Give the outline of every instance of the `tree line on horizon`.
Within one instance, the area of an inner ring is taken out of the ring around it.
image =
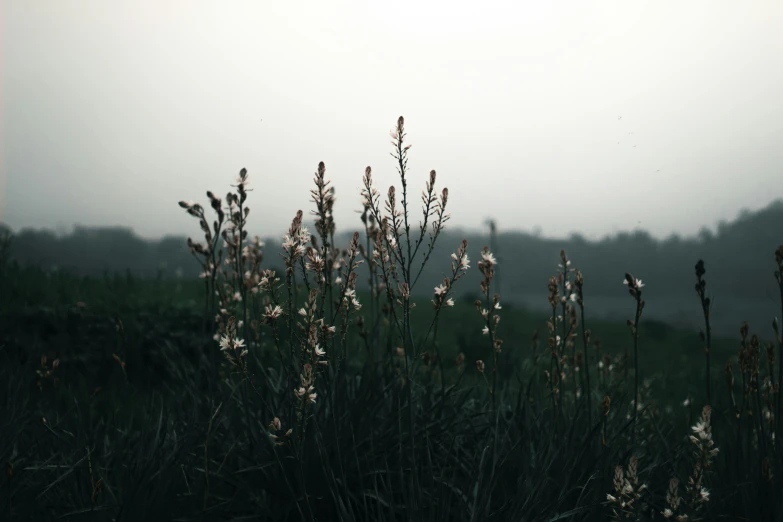
[[[498,275],[503,287],[495,289],[511,301],[515,295],[545,295],[548,276],[557,264],[560,250],[565,249],[573,263],[585,276],[585,293],[589,296],[616,296],[624,272],[631,271],[645,282],[651,295],[692,298],[693,292],[693,267],[698,258],[706,261],[710,275],[710,291],[725,298],[769,299],[773,267],[770,259],[783,238],[783,198],[757,211],[743,211],[735,220],[719,223],[715,231],[705,228],[695,237],[685,238],[675,235],[662,240],[656,239],[644,230],[622,232],[597,240],[589,240],[576,233],[565,239],[554,239],[527,232],[514,231],[500,232],[497,236]],[[99,277],[106,275],[129,273],[139,278],[197,278],[201,268],[188,250],[186,236],[167,236],[159,240],[146,240],[136,235],[130,227],[77,227],[69,234],[59,235],[52,231],[25,229],[12,234],[9,227],[0,224],[0,233],[11,233],[10,260],[48,270],[66,271],[75,275]],[[429,288],[438,285],[448,268],[451,253],[463,239],[468,239],[470,258],[476,259],[482,247],[490,242],[489,234],[445,228],[422,277],[428,284],[419,288]],[[266,238],[264,268],[281,268],[279,238]],[[353,227],[345,227],[337,242],[347,244]],[[466,283],[462,288],[474,287],[481,275],[474,271],[465,277],[477,279]]]

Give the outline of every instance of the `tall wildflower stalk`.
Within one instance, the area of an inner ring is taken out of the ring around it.
[[[560,408],[560,384],[562,379],[561,360],[561,338],[557,331],[558,319],[557,308],[560,302],[559,289],[559,281],[558,276],[553,276],[549,278],[548,287],[549,292],[548,299],[551,310],[551,315],[547,322],[548,334],[548,344],[551,355],[550,369],[547,373],[548,381],[550,389],[555,417],[553,429],[557,432],[558,421]]]
[[[445,395],[445,381],[443,377],[442,361],[437,342],[437,327],[441,312],[444,306],[453,307],[455,303],[453,298],[450,296],[454,283],[465,275],[470,266],[470,262],[467,251],[468,245],[467,240],[463,240],[460,245],[456,253],[452,253],[451,272],[451,277],[444,278],[442,284],[435,287],[432,302],[435,309],[435,315],[425,338],[425,344],[433,331],[433,340],[434,354],[430,359],[434,359],[440,370],[441,378],[441,395]]]
[[[502,340],[497,337],[497,329],[500,319],[497,311],[501,309],[499,294],[495,293],[490,302],[490,289],[495,273],[497,262],[489,247],[485,246],[481,253],[482,259],[477,265],[483,276],[480,286],[484,299],[484,304],[478,299],[475,304],[485,323],[482,332],[489,337],[493,361],[491,391],[493,411],[496,411],[496,386],[498,370],[498,357],[501,350]]]
[[[575,310],[569,301],[573,301],[573,285],[569,277],[570,273],[574,271],[568,258],[565,250],[560,250],[560,257],[561,262],[558,265],[558,279],[562,293],[560,297],[561,315],[557,318],[562,324],[562,339],[560,345],[560,351],[559,355],[563,364],[564,375],[567,368],[571,371],[574,397],[578,397],[579,393],[577,382],[576,365],[576,358],[574,338],[577,335],[575,331],[576,321]],[[570,359],[572,365],[568,366],[569,355],[566,350],[567,346],[571,348]],[[561,378],[565,380],[565,375]]]
[[[704,318],[705,324],[705,330],[699,333],[703,344],[706,358],[706,392],[707,404],[711,404],[711,388],[710,365],[711,343],[711,326],[710,322],[711,302],[711,298],[707,297],[705,292],[706,286],[706,281],[702,278],[706,272],[703,260],[699,260],[695,266],[695,270],[697,281],[695,289],[699,297]]]
[[[204,208],[201,204],[190,201],[180,201],[179,206],[186,210],[188,214],[198,219],[200,228],[204,234],[205,244],[195,241],[189,237],[187,243],[190,252],[203,268],[199,277],[205,280],[205,327],[209,326],[209,318],[216,312],[217,302],[216,297],[223,290],[216,284],[221,273],[222,250],[218,249],[223,224],[225,217],[221,199],[216,197],[210,190],[206,194],[210,202],[210,206],[217,215],[217,219],[213,222],[211,228],[206,216]]]
[[[630,274],[626,272],[623,284],[628,286],[629,293],[634,299],[636,303],[636,309],[634,321],[628,320],[628,324],[631,330],[633,338],[634,364],[634,389],[633,414],[633,422],[631,438],[631,445],[633,446],[635,442],[637,422],[637,413],[639,409],[638,399],[639,391],[639,374],[638,341],[638,327],[642,312],[645,303],[642,297],[642,288],[644,285],[640,279],[636,279]]]
[[[246,229],[247,220],[250,210],[245,204],[248,194],[247,186],[249,182],[247,170],[243,168],[240,172],[235,184],[231,186],[236,187],[236,193],[229,192],[226,197],[229,215],[229,221],[226,228],[223,232],[223,238],[228,251],[227,263],[233,269],[232,280],[235,284],[233,288],[234,300],[241,302],[242,323],[241,328],[244,333],[243,338],[248,338],[248,282],[251,274],[245,275],[245,265],[247,257],[247,252],[244,247],[248,233]]]
[[[585,322],[585,312],[583,288],[584,286],[584,277],[580,270],[575,269],[574,291],[571,296],[572,300],[576,302],[580,310],[580,322],[584,354],[584,365],[586,384],[586,388],[584,393],[587,404],[588,426],[592,430],[592,412],[593,408],[592,401],[592,390],[590,376],[590,368],[589,351],[591,331],[586,329]]]
[[[389,187],[384,205],[385,216],[381,209],[380,192],[373,187],[371,167],[367,167],[363,179],[363,204],[367,218],[374,222],[376,229],[372,251],[372,259],[387,296],[387,303],[395,328],[402,342],[405,398],[407,404],[410,453],[410,464],[413,471],[412,492],[417,492],[419,483],[415,452],[415,419],[412,376],[412,364],[418,354],[413,337],[411,318],[412,303],[411,296],[422,272],[434,249],[435,244],[449,217],[445,210],[448,202],[448,189],[444,188],[438,198],[435,190],[436,172],[432,170],[422,196],[422,219],[420,223],[418,237],[412,237],[410,216],[408,155],[411,145],[407,140],[404,117],[400,116],[395,127],[390,133],[393,149],[391,153],[396,162],[396,167],[402,186],[402,197],[399,201],[396,186]],[[422,250],[422,261],[417,273],[414,268],[414,262],[421,247],[426,243],[426,249]]]

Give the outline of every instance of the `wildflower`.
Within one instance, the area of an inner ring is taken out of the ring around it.
[[[476,361],[477,369],[480,373],[484,373],[485,368],[485,364],[483,360],[478,360]]]
[[[446,300],[446,305],[450,307],[453,307],[455,303],[453,299],[454,298],[450,298]]]
[[[303,387],[298,388],[295,392],[298,398],[303,399],[303,397],[308,404],[314,404],[316,401],[317,395],[314,391],[314,386],[308,386],[307,388]]]
[[[275,305],[274,308],[270,305],[265,306],[265,319],[271,321],[275,320],[281,316],[283,312],[283,310],[279,305]]]
[[[488,250],[482,252],[482,257],[485,263],[489,265],[496,265],[497,261],[494,255]]]
[[[633,282],[633,287],[639,289],[645,286],[642,282],[642,280],[640,279],[633,279],[634,283]],[[624,285],[628,285],[629,283],[628,279],[624,279],[623,282]]]
[[[471,267],[469,266],[470,261],[467,253],[465,252],[460,257],[456,253],[452,253],[452,259],[457,262],[458,268],[464,270],[462,271],[466,270]]]
[[[243,339],[233,338],[228,335],[226,335],[221,338],[219,342],[221,349],[221,351],[234,350],[245,347],[245,342]]]

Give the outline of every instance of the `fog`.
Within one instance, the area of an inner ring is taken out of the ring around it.
[[[129,226],[145,238],[193,232],[194,223],[176,204],[181,199],[204,200],[205,189],[225,194],[240,168],[248,168],[255,191],[250,195],[252,232],[277,235],[300,208],[308,210],[309,189],[318,161],[324,161],[338,197],[335,215],[340,230],[358,229],[359,185],[365,166],[372,166],[381,189],[395,181],[389,133],[399,115],[405,115],[411,144],[411,178],[417,194],[431,168],[438,170],[438,184],[450,187],[451,226],[477,229],[488,216],[497,219],[500,230],[541,230],[545,236],[562,237],[575,230],[591,238],[641,227],[660,239],[674,232],[686,235],[736,216],[742,208],[758,209],[783,195],[783,130],[782,3],[637,2],[331,2],[77,1],[5,0],[2,7],[2,140],[0,182],[0,220],[14,228],[35,227],[68,230],[75,224]]]

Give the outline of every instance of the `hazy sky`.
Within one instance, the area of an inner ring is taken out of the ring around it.
[[[741,208],[760,208],[783,194],[783,2],[666,1],[644,2],[440,1],[222,1],[4,0],[0,6],[2,121],[0,219],[16,229],[27,226],[71,229],[71,225],[131,225],[144,237],[197,232],[196,223],[176,205],[181,198],[204,201],[207,188],[224,195],[241,167],[248,168],[255,191],[250,195],[252,233],[278,234],[300,208],[310,211],[309,191],[318,161],[324,161],[337,193],[336,219],[339,230],[358,229],[359,189],[364,167],[371,164],[382,193],[395,180],[389,133],[400,113],[405,116],[411,143],[411,182],[416,200],[430,169],[438,170],[438,184],[449,186],[452,225],[475,228],[492,215],[501,229],[541,227],[545,235],[561,236],[577,230],[591,238],[641,225],[660,238],[674,231],[690,236],[702,226],[735,217]]]

